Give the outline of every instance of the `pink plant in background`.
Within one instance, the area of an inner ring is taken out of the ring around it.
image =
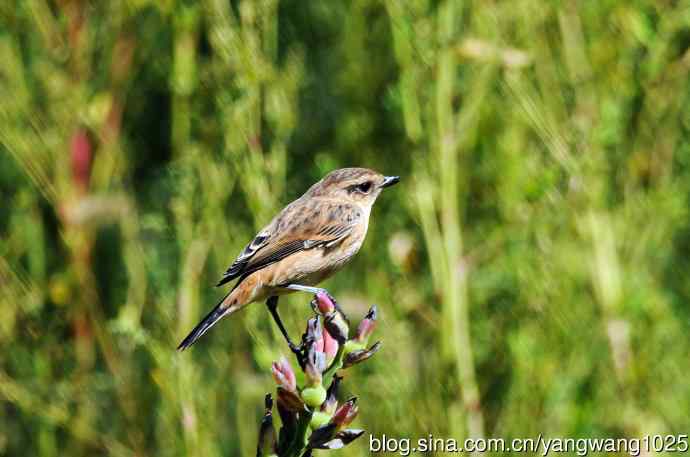
[[[91,142],[86,129],[80,127],[73,133],[70,144],[70,151],[72,178],[75,185],[81,193],[86,193],[89,187],[92,163],[93,159]]]

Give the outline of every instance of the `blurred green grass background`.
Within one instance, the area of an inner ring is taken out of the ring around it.
[[[189,352],[175,353],[174,346],[223,293],[212,286],[247,241],[275,212],[334,167],[363,166],[402,176],[402,183],[379,198],[363,250],[344,271],[324,284],[357,319],[372,302],[380,305],[382,350],[371,362],[348,371],[344,394],[358,394],[362,405],[357,425],[378,436],[495,437],[629,437],[690,431],[689,335],[690,199],[690,4],[671,0],[595,1],[492,1],[356,0],[351,2],[124,0],[115,1],[27,0],[0,3],[0,455],[228,456],[253,455],[263,395],[274,389],[268,366],[285,348],[264,307],[258,304],[218,325]],[[288,297],[281,305],[291,332],[298,335],[309,312],[307,295]],[[338,455],[368,455],[366,436]]]

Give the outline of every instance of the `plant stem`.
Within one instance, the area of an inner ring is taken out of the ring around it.
[[[306,433],[314,411],[308,409],[305,413],[300,413],[300,415],[297,427],[292,443],[283,457],[299,457],[305,445],[306,437]]]
[[[324,372],[322,376],[324,385],[329,386],[331,383],[333,377],[337,371],[337,370],[341,368],[343,364],[344,352],[344,344],[340,344],[335,357],[333,361],[329,367]]]

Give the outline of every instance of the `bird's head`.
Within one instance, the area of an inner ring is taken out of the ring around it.
[[[317,196],[342,199],[363,206],[371,206],[384,188],[391,186],[399,182],[399,176],[385,176],[373,170],[365,168],[343,168],[332,171],[310,189],[309,192],[312,196]]]

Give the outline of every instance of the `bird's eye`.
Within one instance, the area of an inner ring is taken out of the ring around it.
[[[370,191],[372,186],[372,182],[371,181],[367,181],[365,182],[357,185],[356,188],[359,192],[366,194]]]

